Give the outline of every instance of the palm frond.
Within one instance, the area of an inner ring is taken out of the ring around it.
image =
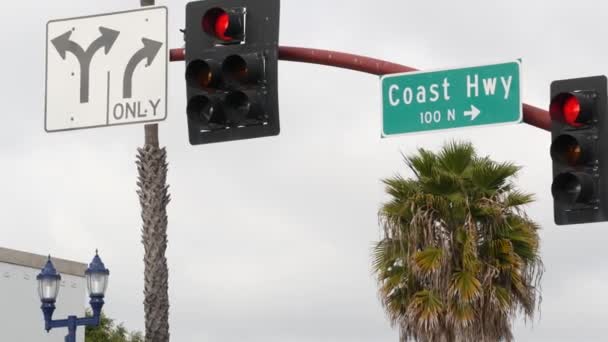
[[[401,259],[407,256],[407,244],[403,244],[400,240],[385,238],[376,244],[373,249],[373,259],[372,266],[375,273],[382,272],[386,272],[391,267],[396,266]],[[399,264],[403,264],[403,262],[399,263]]]
[[[419,149],[417,155],[404,156],[405,163],[415,174],[418,179],[423,178],[427,178],[431,177],[436,164],[437,157],[435,154],[424,149]]]
[[[452,301],[450,304],[448,313],[447,314],[447,318],[449,325],[459,329],[465,329],[473,324],[476,320],[476,312],[474,306],[469,303],[464,303],[457,301]]]
[[[472,272],[468,271],[458,271],[453,274],[452,279],[450,286],[449,291],[450,296],[457,298],[460,302],[465,303],[470,303],[477,299],[481,296],[482,292],[481,283],[475,276]]]
[[[440,248],[436,248],[430,247],[423,250],[416,252],[413,256],[413,260],[414,270],[421,274],[427,276],[435,272],[438,272],[440,267],[442,264],[442,259],[444,256],[444,251]]]
[[[511,191],[506,197],[504,201],[504,203],[505,207],[510,208],[523,206],[533,202],[534,200],[534,195],[530,194],[528,194],[518,191]]]
[[[475,150],[472,144],[467,142],[459,142],[453,141],[443,146],[443,147],[439,153],[437,161],[437,166],[448,173],[458,176],[463,174],[475,157]]]
[[[508,289],[504,287],[496,285],[492,285],[490,291],[491,304],[496,306],[498,308],[504,313],[508,313],[511,309],[512,302],[511,295]]]
[[[430,332],[437,328],[439,326],[440,316],[443,310],[443,304],[440,298],[433,291],[423,290],[414,294],[412,300],[408,306],[407,310],[409,319],[417,323],[417,328],[423,331]]]
[[[427,193],[438,195],[448,196],[452,194],[459,193],[461,190],[461,186],[458,177],[452,174],[438,171],[433,171],[432,177],[427,177],[421,178],[423,181],[421,185],[421,190]]]
[[[516,175],[520,168],[514,164],[506,162],[504,163],[496,163],[485,158],[474,161],[474,166],[470,169],[472,183],[477,187],[478,191],[485,193],[491,193],[498,190],[507,185],[507,181],[512,177]]]
[[[417,191],[419,185],[416,181],[402,178],[399,174],[394,177],[382,180],[386,187],[385,188],[386,193],[396,199],[406,198]]]

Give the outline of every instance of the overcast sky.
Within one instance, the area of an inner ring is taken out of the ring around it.
[[[546,268],[543,284],[542,316],[531,324],[516,323],[516,341],[600,341],[605,338],[608,298],[605,290],[608,279],[608,224],[556,227],[552,220],[550,133],[525,124],[460,130],[380,139],[381,125],[379,77],[309,64],[279,63],[281,136],[215,145],[190,146],[186,133],[184,63],[169,65],[169,117],[160,126],[161,144],[167,147],[170,166],[168,178],[172,199],[169,209],[170,324],[173,341],[272,342],[363,342],[396,341],[398,333],[389,326],[376,295],[376,285],[370,270],[370,248],[379,235],[376,211],[385,198],[380,180],[399,172],[407,175],[399,153],[409,153],[420,147],[435,149],[451,138],[471,140],[481,153],[501,161],[514,161],[524,167],[517,182],[523,190],[537,194],[537,201],[526,212],[542,226],[542,255]],[[127,126],[48,134],[44,130],[45,29],[47,20],[137,8],[139,0],[113,0],[95,1],[57,0],[52,1],[9,1],[0,12],[0,40],[4,47],[0,59],[0,89],[3,111],[0,138],[2,193],[0,220],[2,224],[0,246],[85,262],[89,262],[96,247],[112,273],[104,311],[131,329],[143,330],[143,248],[140,242],[140,209],[136,193],[136,149],[143,143],[143,126]],[[544,108],[548,107],[549,83],[554,79],[605,74],[608,69],[608,49],[605,43],[607,3],[595,0],[491,1],[472,0],[416,1],[378,0],[372,1],[282,0],[280,44],[330,49],[367,55],[423,69],[434,69],[523,59],[523,101]],[[158,2],[169,7],[171,47],[182,47],[185,0]]]

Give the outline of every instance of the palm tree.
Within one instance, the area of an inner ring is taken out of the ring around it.
[[[138,181],[138,193],[142,210],[141,214],[143,223],[142,232],[142,242],[144,246],[144,303],[145,325],[145,342],[169,342],[169,308],[168,285],[168,266],[165,254],[167,247],[167,231],[168,221],[166,208],[170,200],[166,180],[168,165],[166,159],[166,148],[159,148],[158,125],[145,125],[145,143],[143,147],[138,149],[137,162],[139,176]]]
[[[533,196],[517,190],[512,182],[520,168],[511,163],[497,163],[486,157],[479,157],[470,143],[453,142],[445,145],[437,154],[421,148],[417,154],[403,158],[414,174],[414,179],[406,179],[398,175],[383,181],[391,199],[382,205],[379,214],[382,235],[373,252],[373,270],[379,282],[379,296],[392,324],[400,329],[400,341],[442,342],[463,341],[513,341],[511,322],[519,312],[531,319],[540,301],[539,286],[543,268],[539,253],[539,226],[527,217],[521,207],[533,201]]]

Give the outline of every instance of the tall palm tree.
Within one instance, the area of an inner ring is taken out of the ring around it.
[[[520,311],[527,318],[532,318],[541,298],[539,286],[543,268],[539,253],[539,226],[527,217],[521,207],[533,201],[532,195],[516,190],[513,179],[521,168],[511,163],[497,163],[486,157],[479,157],[470,143],[453,142],[445,145],[437,154],[421,148],[417,154],[403,158],[415,177],[407,180],[399,175],[383,180],[391,200],[382,205],[379,214],[382,235],[373,252],[373,269],[379,283],[379,295],[392,325],[399,328],[401,341],[441,342],[464,341],[513,341],[511,322]]]
[[[143,221],[142,234],[142,242],[144,246],[144,303],[145,325],[145,342],[169,342],[169,309],[168,286],[168,266],[165,254],[167,247],[167,229],[168,221],[166,209],[170,199],[166,182],[167,169],[166,152],[165,148],[159,148],[158,133],[158,124],[145,125],[145,143],[143,147],[138,149],[137,163],[139,176],[138,185],[138,193],[142,210],[141,216]]]

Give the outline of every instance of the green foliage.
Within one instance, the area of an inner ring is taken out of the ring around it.
[[[122,324],[115,325],[114,321],[102,313],[100,325],[96,327],[91,327],[87,326],[85,330],[85,342],[144,342],[144,338],[142,332],[135,332],[129,333]],[[87,312],[87,316],[91,316],[91,312]]]
[[[382,205],[378,215],[384,234],[373,250],[373,269],[378,279],[380,297],[391,322],[400,329],[401,341],[512,341],[511,323],[519,311],[531,319],[540,300],[539,285],[543,270],[539,252],[539,227],[527,217],[521,206],[533,202],[533,196],[516,189],[513,180],[520,168],[512,163],[497,163],[486,157],[479,157],[470,143],[453,142],[446,145],[437,153],[421,149],[414,155],[404,157],[406,165],[413,171],[415,178],[406,179],[399,175],[383,180],[390,200]]]

